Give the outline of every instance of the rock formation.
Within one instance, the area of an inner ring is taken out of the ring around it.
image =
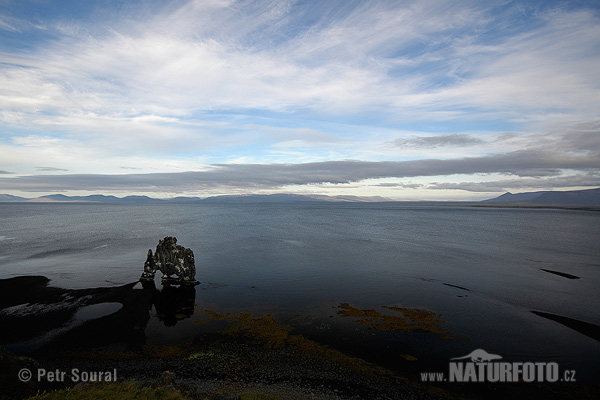
[[[174,237],[166,237],[159,242],[153,255],[152,250],[148,250],[147,258],[144,265],[144,271],[139,281],[153,281],[157,270],[159,270],[163,273],[162,284],[170,284],[193,285],[200,284],[195,279],[195,264],[193,251],[190,249],[177,244],[177,239]],[[171,277],[175,275],[178,277]]]

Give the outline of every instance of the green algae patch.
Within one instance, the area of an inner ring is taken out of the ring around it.
[[[405,354],[400,355],[400,357],[401,357],[408,361],[417,361],[418,359],[418,358],[411,355]]]
[[[262,394],[254,393],[244,393],[239,396],[241,400],[280,400],[280,398]]]
[[[357,308],[347,303],[343,303],[338,306],[339,310],[337,314],[344,317],[355,318],[357,322],[369,328],[385,332],[400,331],[410,332],[411,331],[421,331],[434,333],[438,334],[447,339],[452,339],[451,332],[440,328],[436,325],[446,322],[440,318],[440,315],[427,310],[401,307],[397,306],[383,306],[381,307],[398,314],[391,315],[375,310],[368,309],[364,310]]]
[[[282,347],[290,343],[290,339],[295,335],[290,335],[291,327],[286,325],[281,324],[271,315],[266,315],[257,317],[247,313],[239,314],[235,319],[235,324],[221,333],[233,336],[243,336],[260,341],[264,342],[266,347]]]
[[[145,399],[152,400],[156,399],[167,400],[185,400],[190,399],[176,390],[168,388],[154,387],[139,387],[132,383],[113,383],[109,384],[83,385],[81,387],[69,388],[48,392],[41,392],[27,400],[89,400],[104,399],[127,400],[140,400]]]
[[[135,350],[128,350],[124,351],[116,349],[115,350],[98,348],[63,351],[48,353],[48,355],[53,355],[60,358],[80,359],[101,360],[134,360],[148,358],[168,359],[181,358],[187,355],[188,351],[183,346],[177,345],[144,345]]]
[[[270,314],[259,316],[247,313],[236,314],[226,313],[220,313],[213,310],[197,310],[202,317],[194,323],[205,323],[212,320],[229,322],[230,326],[218,333],[223,335],[238,338],[250,339],[256,343],[262,344],[265,348],[289,348],[308,358],[323,357],[353,370],[367,375],[397,379],[389,370],[377,366],[359,358],[349,356],[340,351],[318,343],[306,338],[300,334],[291,334],[292,327],[280,323]]]
[[[171,358],[181,358],[186,355],[186,351],[182,347],[175,345],[143,345],[142,348],[143,353],[146,357],[166,359]]]
[[[224,321],[229,323],[229,327],[218,333],[235,337],[245,337],[262,343],[268,348],[282,347],[288,344],[292,327],[281,324],[270,314],[259,316],[249,313],[234,314],[228,313],[220,313],[213,310],[200,310],[203,318],[194,322],[194,324],[206,323],[210,321]]]
[[[186,357],[185,356],[185,360],[190,361],[214,362],[237,361],[238,359],[236,356],[219,352],[212,350],[202,351],[193,353]]]

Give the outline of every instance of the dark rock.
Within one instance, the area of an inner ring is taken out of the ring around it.
[[[191,285],[200,284],[195,279],[195,264],[193,251],[190,249],[177,244],[177,239],[174,237],[166,237],[162,240],[160,240],[153,255],[151,250],[148,250],[147,257],[144,266],[144,271],[139,281],[153,281],[157,270],[163,272],[162,283],[166,285],[170,284]],[[176,274],[176,278],[171,276]]]
[[[39,388],[39,383],[36,376],[37,370],[40,366],[38,362],[28,357],[18,356],[6,351],[4,348],[0,347],[0,399],[14,399],[25,398],[35,395]]]
[[[9,352],[19,354],[39,354],[56,350],[83,350],[91,348],[100,348],[107,352],[134,352],[146,343],[146,326],[152,317],[151,312],[155,308],[157,319],[166,326],[175,326],[178,322],[194,315],[196,291],[194,285],[166,285],[158,290],[154,281],[142,281],[141,286],[137,281],[122,286],[82,289],[65,289],[47,286],[48,279],[41,277],[20,277],[0,280],[0,344]],[[85,320],[78,320],[75,316],[81,308],[96,305],[102,305],[106,303],[120,303],[123,307],[110,314],[100,313]],[[3,356],[0,348],[0,376],[3,368]]]
[[[175,375],[171,372],[167,370],[163,372],[159,380],[159,386],[164,387],[176,388],[175,387],[176,384],[175,379]]]

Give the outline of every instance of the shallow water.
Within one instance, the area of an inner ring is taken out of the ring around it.
[[[564,368],[577,369],[581,377],[597,375],[600,358],[600,342],[570,328],[530,312],[541,311],[600,325],[600,213],[562,210],[407,206],[384,204],[337,204],[197,205],[0,204],[0,278],[24,275],[44,275],[51,279],[51,285],[67,288],[81,288],[122,285],[139,279],[147,252],[164,236],[177,236],[179,244],[194,250],[197,270],[196,307],[224,312],[252,312],[258,315],[269,313],[306,336],[381,363],[391,368],[408,366],[416,371],[443,370],[449,358],[462,356],[479,347],[513,361],[556,361]],[[452,340],[430,332],[385,332],[357,323],[357,319],[337,314],[344,302],[360,309],[372,309],[385,314],[394,314],[382,305],[425,309],[441,315],[440,328],[451,332]],[[193,324],[195,317],[180,320],[169,328],[156,318],[151,319],[145,331],[149,343],[187,342],[205,328]],[[569,279],[542,269],[572,274],[580,279]],[[400,357],[409,353],[420,360],[411,364]]]

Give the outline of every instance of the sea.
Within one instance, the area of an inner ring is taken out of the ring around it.
[[[50,286],[73,289],[120,286],[139,280],[148,249],[155,249],[159,239],[175,235],[179,244],[194,250],[198,281],[194,304],[198,310],[273,316],[276,320],[291,327],[291,332],[394,370],[409,370],[415,373],[447,370],[448,361],[479,348],[512,361],[558,363],[562,370],[573,370],[582,381],[595,379],[600,371],[600,343],[597,336],[533,312],[540,312],[586,323],[588,328],[600,325],[600,212],[577,210],[442,206],[410,206],[388,203],[308,203],[266,204],[176,204],[0,203],[0,279],[40,274],[50,279]],[[149,344],[188,343],[204,327],[197,325],[193,315],[168,325],[153,317],[144,331]],[[394,315],[394,308],[424,310],[436,315],[435,325],[446,334],[424,329],[380,329],[366,316]]]

